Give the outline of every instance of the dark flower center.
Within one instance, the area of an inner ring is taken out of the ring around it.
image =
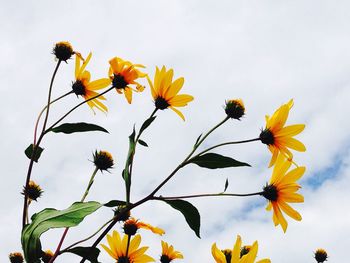
[[[55,55],[57,59],[64,61],[66,61],[71,58],[71,57],[74,53],[71,46],[68,45],[63,43],[57,43],[54,48],[53,50],[53,54]]]
[[[160,262],[163,263],[170,263],[172,260],[167,256],[169,255],[162,255],[160,259]]]
[[[262,143],[269,145],[273,145],[275,140],[273,133],[267,128],[261,132],[259,137]]]
[[[109,155],[102,151],[98,152],[96,150],[94,156],[93,154],[94,160],[95,161],[93,161],[96,167],[97,168],[102,171],[104,170],[107,171],[114,165],[114,161],[113,160]]]
[[[315,258],[318,263],[322,263],[327,260],[328,256],[326,252],[324,251],[316,251],[315,256]]]
[[[72,84],[72,88],[74,93],[78,96],[79,95],[84,96],[86,94],[86,90],[84,84],[83,85],[82,81],[78,80]]]
[[[227,102],[226,103],[225,112],[228,116],[228,117],[239,120],[245,113],[245,109],[243,108],[241,104],[234,101],[229,101]]]
[[[125,87],[130,83],[127,83],[125,79],[122,75],[118,74],[114,74],[114,76],[112,82],[112,87],[116,88],[117,89],[125,89]]]
[[[128,223],[127,221],[124,225],[124,233],[131,236],[136,234],[136,233],[138,229],[137,225],[133,223]]]
[[[276,187],[272,184],[268,185],[267,185],[263,188],[263,192],[262,195],[267,199],[270,201],[276,201],[278,198],[278,191]]]
[[[130,263],[130,261],[128,257],[124,256],[118,258],[117,263]]]
[[[249,253],[250,250],[249,247],[245,246],[243,247],[242,248],[240,252],[240,256],[241,258],[245,255]]]
[[[158,109],[163,110],[169,107],[170,105],[165,99],[161,97],[157,97],[155,100],[155,107]]]
[[[222,251],[225,256],[226,262],[229,263],[231,262],[232,255],[232,251],[228,249],[224,249],[226,250],[222,250]]]

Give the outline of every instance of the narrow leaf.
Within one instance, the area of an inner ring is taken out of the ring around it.
[[[125,201],[117,200],[112,200],[104,204],[103,205],[103,206],[108,207],[114,207],[124,205],[127,203]]]
[[[140,139],[139,138],[138,143],[143,146],[148,147],[148,144],[144,141]]]
[[[195,233],[200,239],[200,215],[196,207],[194,206],[190,203],[186,201],[182,200],[162,200],[165,202],[175,209],[181,212],[185,218],[185,219],[189,226]]]
[[[229,185],[228,177],[225,182],[224,191],[222,192],[226,192],[227,189]]]
[[[145,121],[142,125],[140,129],[139,133],[141,133],[150,126],[151,123],[155,120],[156,116],[152,116],[154,117],[151,117],[146,120]]]
[[[69,134],[79,132],[99,131],[106,132],[104,133],[109,133],[107,130],[100,126],[93,124],[81,122],[79,123],[66,123],[59,126],[51,129],[50,131],[57,133],[62,133]]]
[[[31,159],[34,152],[34,146],[35,145],[31,144],[26,148],[25,153],[25,155],[30,159]],[[44,149],[40,147],[37,147],[35,154],[35,156],[33,156],[33,160],[37,163]]]
[[[97,202],[75,202],[68,208],[64,210],[58,210],[51,208],[47,208],[38,213],[35,214],[31,217],[32,221],[30,224],[26,225],[22,232],[21,241],[25,259],[27,263],[39,263],[42,251],[41,247],[40,236],[45,232],[53,228],[59,228],[72,227],[76,226],[88,215],[99,209],[102,205]]]
[[[223,168],[231,167],[250,166],[249,164],[235,160],[235,159],[218,154],[214,153],[206,153],[208,154],[201,155],[189,160],[189,163],[194,163],[201,167],[212,169]]]
[[[98,258],[100,251],[98,248],[94,247],[75,247],[64,252],[67,252],[72,253],[84,258],[92,263],[99,263]]]
[[[202,134],[200,134],[196,140],[195,145],[194,143],[194,147],[196,147],[202,136]]]

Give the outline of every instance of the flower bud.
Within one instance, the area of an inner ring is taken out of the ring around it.
[[[65,42],[64,41],[56,43],[53,49],[53,53],[56,57],[58,60],[65,61],[65,62],[69,59],[70,59],[73,54],[75,54],[75,51],[74,53],[73,48],[69,42]]]
[[[21,253],[19,252],[14,252],[9,254],[9,259],[11,263],[23,263],[24,261],[24,259]]]
[[[326,261],[328,257],[327,252],[323,249],[317,249],[315,253],[315,258],[318,263],[322,263]]]
[[[94,161],[93,161],[97,169],[101,170],[102,171],[108,171],[108,169],[112,168],[112,167],[114,164],[113,158],[111,154],[109,152],[105,151],[99,151],[98,153],[96,150],[94,156],[93,154]]]
[[[234,100],[230,100],[226,101],[225,110],[226,113],[228,117],[239,120],[245,113],[245,108],[242,100],[240,99],[232,99]]]
[[[33,181],[31,180],[26,188],[25,186],[22,193],[22,194],[28,197],[28,198],[31,202],[32,200],[37,201],[37,198],[41,197],[41,196],[43,192],[40,186]]]

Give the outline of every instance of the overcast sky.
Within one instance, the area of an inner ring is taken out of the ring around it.
[[[51,51],[55,42],[68,41],[85,56],[91,51],[93,55],[88,68],[94,78],[106,77],[108,67],[108,60],[115,56],[146,65],[148,73],[153,77],[156,65],[174,68],[175,77],[185,77],[183,92],[193,95],[196,99],[183,110],[186,123],[170,110],[159,112],[157,120],[146,132],[143,138],[150,145],[147,149],[139,147],[135,159],[132,201],[142,198],[164,179],[189,152],[198,135],[206,131],[224,118],[223,106],[226,99],[243,98],[248,112],[241,122],[229,121],[208,138],[205,146],[232,140],[256,138],[265,124],[264,117],[293,97],[295,103],[287,123],[306,123],[306,129],[298,138],[307,146],[307,152],[294,155],[297,163],[308,167],[301,182],[305,203],[293,205],[303,216],[303,220],[297,223],[288,217],[289,227],[285,235],[281,228],[273,226],[271,213],[265,211],[266,202],[260,197],[240,198],[219,198],[192,200],[202,215],[201,239],[196,238],[181,215],[164,204],[155,201],[133,211],[134,216],[165,229],[167,234],[163,238],[184,254],[184,262],[212,262],[211,246],[214,241],[221,248],[231,248],[238,233],[247,245],[259,241],[259,258],[269,257],[275,263],[313,262],[313,253],[319,246],[329,251],[329,262],[347,263],[350,231],[350,152],[349,148],[350,76],[350,1],[317,1],[271,1],[260,0],[236,1],[163,1],[159,0],[139,1],[52,1],[30,0],[25,1],[1,1],[0,18],[0,53],[1,57],[0,70],[2,105],[0,123],[2,139],[0,157],[2,167],[0,235],[1,244],[0,257],[4,263],[9,253],[20,249],[20,227],[23,198],[20,194],[24,183],[28,160],[22,152],[32,141],[34,122],[46,100],[49,81],[55,65]],[[77,135],[47,135],[42,144],[45,150],[39,163],[34,166],[33,177],[45,191],[42,198],[30,208],[31,213],[49,207],[63,209],[80,198],[93,168],[91,161],[94,149],[110,150],[116,160],[116,165],[111,174],[99,174],[88,199],[103,202],[124,197],[121,173],[127,150],[127,138],[134,123],[139,126],[154,108],[148,86],[143,93],[134,95],[133,105],[128,105],[124,97],[113,92],[107,95],[108,115],[98,112],[95,116],[85,104],[67,118],[67,122],[92,122],[105,127],[111,134],[89,133]],[[182,170],[159,194],[174,195],[222,191],[226,178],[230,181],[228,192],[245,193],[259,191],[269,179],[272,171],[267,168],[270,154],[264,145],[258,142],[249,145],[221,148],[218,152],[252,164],[251,168],[208,170],[191,165]],[[81,227],[70,230],[65,245],[87,236],[111,216],[111,211],[104,208],[85,220]],[[74,74],[74,60],[60,67],[53,93],[56,97],[70,90]],[[50,121],[54,120],[83,99],[72,96],[52,108]],[[142,230],[143,244],[150,246],[149,254],[157,258],[160,253],[160,238]],[[63,230],[53,230],[43,235],[44,249],[54,250]],[[106,253],[101,252],[100,262],[114,262]],[[56,262],[72,262],[70,256],[62,256]]]

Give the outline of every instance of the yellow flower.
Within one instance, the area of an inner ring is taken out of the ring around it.
[[[321,249],[317,249],[315,253],[315,260],[319,263],[324,263],[322,262],[327,261],[328,255],[326,251],[326,250],[319,248]]]
[[[258,245],[257,241],[254,242],[247,253],[241,253],[241,237],[238,235],[234,246],[232,250],[229,249],[221,250],[217,248],[216,244],[215,242],[212,246],[212,254],[214,258],[217,263],[270,263],[270,259],[266,259],[260,260],[255,262],[258,250]]]
[[[296,192],[302,187],[295,182],[300,179],[303,175],[305,171],[305,167],[298,167],[287,172],[291,165],[291,161],[287,159],[282,155],[279,155],[273,170],[272,176],[270,180],[269,184],[264,187],[262,195],[269,201],[268,205],[266,209],[269,211],[273,208],[273,221],[276,226],[280,224],[285,233],[288,225],[288,224],[281,210],[285,213],[290,217],[300,222],[302,218],[300,214],[291,207],[288,203],[299,203],[304,202],[304,197]]]
[[[271,117],[266,116],[266,127],[261,133],[259,138],[263,143],[268,145],[268,147],[272,154],[272,157],[270,162],[269,167],[273,166],[276,161],[278,155],[281,153],[291,159],[294,157],[288,148],[298,151],[302,152],[306,150],[305,146],[298,140],[292,137],[300,133],[304,130],[305,126],[304,124],[300,124],[285,126],[289,113],[289,112],[293,105],[293,100],[290,100],[287,104],[283,104],[279,109],[277,109]]]
[[[76,56],[75,71],[75,81],[72,85],[73,92],[77,95],[81,95],[85,100],[89,100],[87,103],[92,110],[95,107],[103,112],[107,112],[107,107],[99,100],[105,100],[105,96],[100,96],[92,100],[89,99],[100,94],[94,91],[102,89],[106,87],[111,83],[108,78],[104,78],[100,79],[90,82],[91,77],[90,72],[85,70],[85,69],[91,58],[92,54],[91,52],[85,60],[81,65],[81,60],[80,56]]]
[[[193,100],[193,96],[185,94],[178,94],[182,87],[184,83],[184,79],[183,77],[176,79],[173,83],[173,69],[167,70],[164,65],[160,71],[158,67],[156,67],[156,71],[153,84],[148,77],[148,81],[151,88],[151,92],[155,103],[155,108],[162,110],[169,108],[179,115],[185,121],[184,115],[175,107],[183,107],[187,105],[187,103]]]
[[[167,242],[161,241],[162,249],[162,254],[160,260],[161,263],[169,263],[175,259],[183,259],[183,255],[178,251],[175,251],[173,246],[171,245],[169,246]]]
[[[100,244],[108,254],[118,262],[141,263],[156,262],[153,258],[145,254],[144,254],[149,247],[139,247],[141,240],[141,236],[137,235],[130,240],[130,246],[129,244],[128,254],[126,255],[128,239],[128,235],[124,235],[122,239],[117,231],[113,231],[113,235],[107,235],[107,239],[109,246],[108,248],[106,245]]]
[[[128,235],[135,235],[138,229],[142,228],[145,229],[149,230],[156,234],[161,235],[162,235],[166,232],[162,229],[157,227],[153,227],[152,225],[139,221],[136,219],[132,217],[131,217],[125,221],[124,224],[124,233]]]
[[[133,64],[130,62],[117,57],[113,57],[109,62],[110,66],[109,71],[109,76],[112,82],[112,85],[116,90],[121,95],[123,92],[129,104],[132,102],[132,91],[138,92],[142,92],[145,88],[141,84],[136,81],[138,78],[142,78],[148,75],[142,72],[137,68],[144,68],[144,66],[140,64]],[[136,89],[131,88],[131,85],[136,85]]]

